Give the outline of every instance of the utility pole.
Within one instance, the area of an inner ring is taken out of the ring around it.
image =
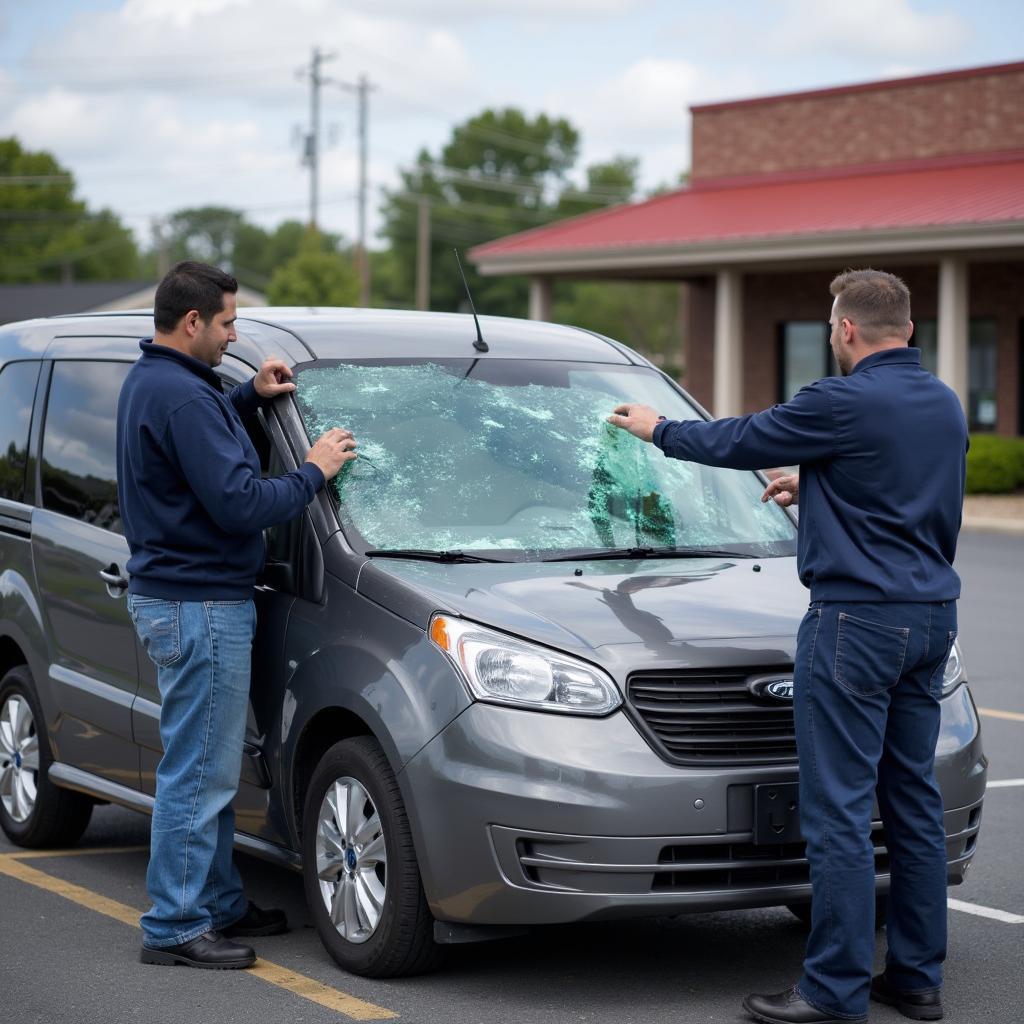
[[[421,310],[428,310],[430,303],[429,289],[430,277],[430,255],[431,251],[430,242],[431,225],[430,210],[430,198],[421,195],[418,205],[417,249],[416,270],[416,309]]]
[[[151,220],[152,232],[157,259],[156,267],[158,280],[162,280],[170,270],[170,259],[167,218],[154,216]]]
[[[375,88],[369,81],[365,74],[360,74],[356,84],[341,82],[335,83],[341,88],[357,95],[359,150],[358,219],[358,236],[356,246],[356,265],[360,283],[360,305],[365,307],[370,305],[370,270],[366,244],[366,208],[368,196],[367,175],[368,147],[368,94]]]
[[[318,47],[314,47],[308,73],[310,88],[310,127],[305,139],[303,162],[310,170],[310,202],[309,225],[311,229],[316,230],[319,198],[320,110],[320,91],[325,81],[321,73],[321,64],[334,59],[335,55],[321,52]],[[308,74],[304,69],[301,74]]]

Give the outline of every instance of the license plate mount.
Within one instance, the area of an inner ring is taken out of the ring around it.
[[[772,845],[796,843],[802,841],[799,818],[799,783],[780,783],[776,784],[759,784],[754,786],[754,844],[759,845]]]

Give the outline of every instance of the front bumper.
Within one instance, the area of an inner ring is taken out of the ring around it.
[[[778,905],[806,901],[810,896],[809,874],[801,843],[756,847],[753,842],[753,785],[795,781],[796,766],[744,768],[683,768],[667,764],[655,754],[622,712],[596,720],[538,713],[477,703],[471,706],[409,762],[401,776],[427,899],[437,919],[471,924],[524,925]],[[980,824],[986,769],[974,707],[964,685],[943,702],[943,726],[935,765],[944,800],[950,883],[961,882],[972,858]],[[873,829],[878,891],[889,889],[888,862],[879,821]]]

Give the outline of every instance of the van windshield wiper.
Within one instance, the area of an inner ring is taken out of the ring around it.
[[[365,552],[367,557],[389,557],[409,559],[433,561],[445,563],[467,563],[478,562],[501,563],[509,560],[476,555],[459,550],[440,550],[405,548],[398,548],[388,549],[371,549]]]
[[[548,562],[598,560],[664,558],[754,558],[758,556],[731,550],[727,550],[686,547],[655,548],[651,547],[631,547],[618,549],[598,549],[586,552],[568,554],[542,559]]]

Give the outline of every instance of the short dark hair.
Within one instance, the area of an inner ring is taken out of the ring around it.
[[[196,309],[204,323],[209,324],[213,317],[224,309],[224,293],[237,293],[238,284],[235,278],[216,267],[196,261],[183,261],[176,264],[163,278],[156,291],[154,303],[154,321],[156,330],[163,333],[170,333],[190,310]]]
[[[870,344],[907,330],[911,317],[910,293],[905,283],[897,276],[868,268],[859,270],[848,270],[836,276],[830,284],[830,293],[837,298],[836,315],[841,318],[846,317],[857,325],[864,340]]]

